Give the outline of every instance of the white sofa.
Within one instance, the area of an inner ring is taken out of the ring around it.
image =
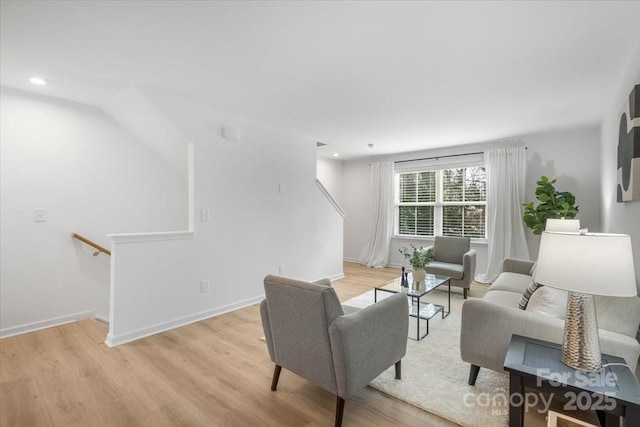
[[[515,259],[504,259],[502,272],[489,289],[483,298],[471,298],[464,302],[462,309],[462,318],[460,346],[462,360],[471,364],[469,385],[475,384],[480,367],[502,372],[508,346],[512,335],[516,334],[561,344],[563,338],[564,322],[562,316],[554,317],[534,311],[527,311],[519,308],[519,303],[524,292],[532,282],[532,268],[535,262]],[[596,296],[596,309],[601,349],[603,353],[623,357],[634,373],[640,357],[640,344],[636,338],[640,321],[640,297],[624,298],[602,297]]]

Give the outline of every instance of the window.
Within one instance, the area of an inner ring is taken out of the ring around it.
[[[432,171],[427,172],[409,173],[399,175],[399,189],[398,193],[399,197],[398,210],[398,234],[407,235],[424,235],[431,236],[434,232],[434,210],[436,199],[436,173]]]
[[[402,173],[396,174],[396,234],[407,236],[464,236],[474,238],[485,238],[486,176],[485,167],[467,167],[434,171]]]

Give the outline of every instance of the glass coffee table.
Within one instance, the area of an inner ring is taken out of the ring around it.
[[[450,283],[450,277],[437,275],[432,278],[427,277],[424,282],[416,289],[412,287],[413,283],[409,282],[409,287],[401,287],[401,278],[399,277],[384,285],[374,289],[374,302],[377,302],[378,292],[399,293],[405,293],[409,299],[410,309],[410,316],[416,318],[416,340],[421,340],[429,334],[429,320],[440,312],[444,320],[450,313],[451,302]],[[448,301],[447,312],[443,305],[434,304],[426,302],[421,302],[421,299],[431,291],[445,284],[445,282],[448,286]],[[426,320],[426,332],[420,336],[420,320]]]

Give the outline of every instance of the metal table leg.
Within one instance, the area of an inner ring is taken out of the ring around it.
[[[450,280],[447,281],[448,285],[448,311],[445,312],[443,306],[442,313],[442,317],[443,319],[447,317],[450,313],[451,309],[451,287]]]

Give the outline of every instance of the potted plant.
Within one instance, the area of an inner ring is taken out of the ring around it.
[[[414,285],[415,286],[419,283],[424,283],[426,272],[424,269],[433,259],[435,252],[433,248],[425,249],[422,247],[418,248],[414,245],[410,243],[411,251],[405,247],[400,248],[399,252],[407,259],[413,270],[412,274]]]
[[[575,218],[578,213],[578,206],[575,206],[575,198],[573,194],[569,192],[561,192],[556,190],[554,186],[557,180],[556,178],[549,180],[547,176],[542,176],[537,182],[536,197],[540,202],[536,208],[533,202],[523,204],[525,211],[523,216],[523,220],[527,226],[532,229],[535,235],[539,235],[544,231],[547,218],[563,218],[570,219]]]

